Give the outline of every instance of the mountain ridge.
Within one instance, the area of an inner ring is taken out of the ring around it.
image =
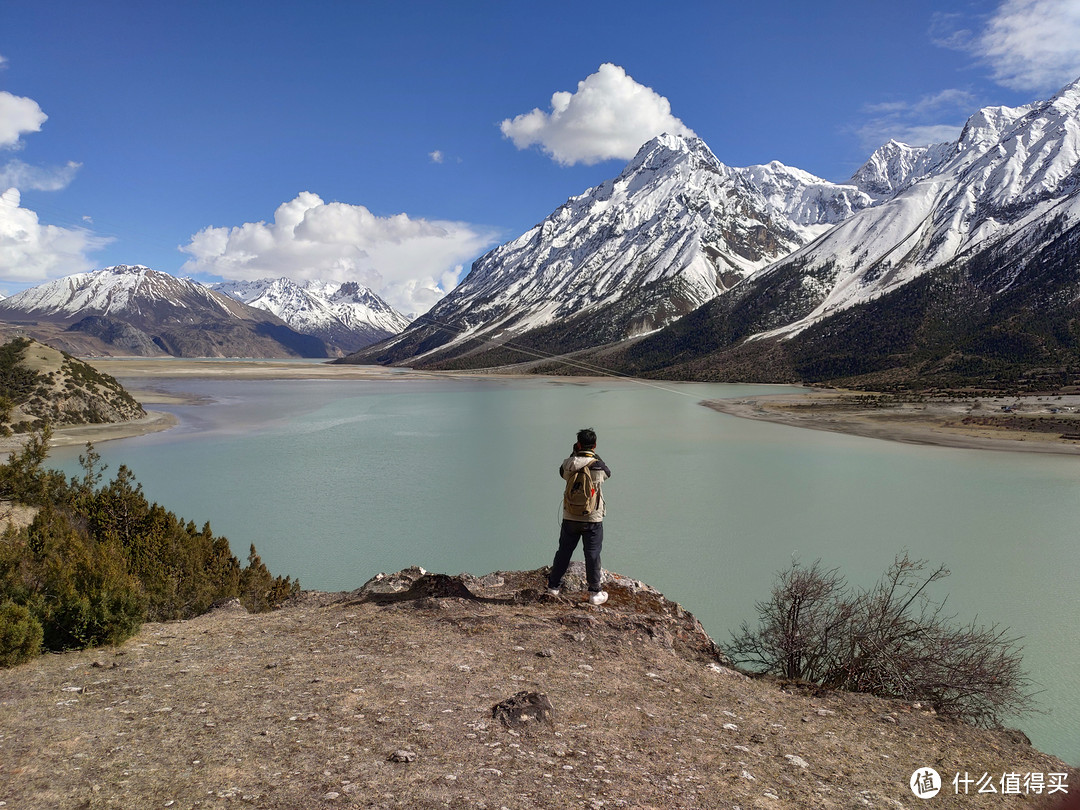
[[[209,286],[214,289],[252,306],[272,313],[298,332],[321,338],[334,353],[342,354],[355,351],[399,333],[408,326],[409,321],[370,290],[354,282],[327,282],[315,280],[301,284],[285,277],[245,281],[224,281]]]
[[[847,381],[862,385],[976,384],[1037,387],[1054,380],[1063,385],[1080,384],[1080,323],[1070,303],[1080,297],[1080,252],[1075,227],[1080,221],[1080,83],[1078,79],[1047,100],[1018,107],[985,107],[970,116],[956,142],[915,148],[893,141],[878,149],[846,185],[824,185],[828,204],[817,208],[838,220],[815,239],[746,274],[692,311],[680,310],[631,334],[587,316],[569,314],[501,341],[473,326],[479,338],[457,349],[432,335],[396,354],[380,345],[355,359],[361,362],[399,362],[430,368],[471,368],[520,364],[523,360],[564,355],[622,373],[733,381],[812,382]],[[800,213],[799,202],[814,198],[815,183],[794,170],[776,163],[725,172],[738,174],[770,211],[813,222],[815,211]],[[644,185],[641,172],[672,168],[671,161],[651,164],[641,153],[619,175]],[[533,368],[556,373],[559,361],[533,363]],[[587,193],[595,196],[619,181],[610,181]],[[1057,326],[1043,330],[1031,313]],[[458,315],[464,322],[478,313],[467,308]],[[1045,279],[1053,290],[1041,290],[1034,279]],[[893,323],[895,335],[873,326]],[[411,328],[396,340],[399,346],[409,339]]]
[[[400,335],[349,358],[345,362],[420,363],[432,365],[478,352],[482,354],[511,344],[542,352],[581,349],[579,335],[583,329],[613,341],[653,331],[675,320],[814,238],[827,224],[872,201],[854,186],[833,184],[779,163],[735,170],[720,162],[699,137],[661,135],[644,144],[616,177],[574,196],[526,233],[480,257],[462,283]]]

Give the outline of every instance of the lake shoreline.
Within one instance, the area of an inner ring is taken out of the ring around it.
[[[725,414],[800,428],[820,430],[906,443],[968,449],[1080,455],[1080,397],[1074,395],[949,398],[899,398],[887,395],[837,391],[811,391],[803,394],[762,395],[749,398],[704,401],[703,405]]]
[[[753,397],[703,401],[701,405],[729,415],[790,426],[914,444],[969,449],[1080,455],[1080,395],[1047,396],[906,397],[862,392],[808,389],[805,393],[764,394]],[[200,398],[154,389],[154,379],[188,379],[373,381],[516,377],[537,379],[539,375],[472,372],[429,372],[380,366],[337,365],[324,362],[246,359],[109,357],[88,359],[95,368],[122,381],[144,406],[198,404]],[[55,428],[51,445],[64,446],[129,438],[170,429],[180,423],[173,413],[150,410],[144,418],[128,422]],[[0,454],[21,448],[26,436],[0,437]],[[597,377],[548,377],[558,383],[595,382]]]

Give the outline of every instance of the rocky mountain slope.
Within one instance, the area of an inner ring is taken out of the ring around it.
[[[993,806],[1052,806],[1063,794],[1046,795],[1051,779],[1075,792],[1078,775],[1063,763],[1032,748],[1020,733],[988,731],[943,721],[924,705],[804,689],[798,683],[748,678],[727,667],[690,613],[640,582],[613,575],[608,604],[594,609],[577,593],[555,598],[542,595],[543,571],[447,576],[414,569],[375,578],[352,594],[307,593],[271,614],[249,615],[235,602],[190,621],[149,625],[122,646],[47,656],[0,673],[0,749],[6,773],[0,799],[19,808],[254,806],[270,809],[356,807],[427,808],[826,808],[922,806],[908,785],[917,768],[934,767],[945,783],[931,806],[968,809],[983,796],[955,794],[953,774],[1043,774],[1044,794],[993,796]]]
[[[318,337],[337,355],[353,352],[399,333],[408,326],[409,320],[368,289],[354,282],[345,283],[310,281],[301,284],[285,278],[251,281],[230,281],[212,285],[214,289],[252,306],[272,313],[299,333]]]
[[[352,362],[404,362],[431,365],[457,358],[457,365],[490,365],[504,355],[512,363],[530,354],[569,351],[647,333],[672,322],[809,241],[831,225],[873,201],[854,186],[838,186],[778,163],[736,170],[721,163],[700,139],[665,135],[646,143],[619,176],[572,198],[529,232],[477,259],[465,281],[399,336],[348,360]]]
[[[461,287],[400,336],[350,359],[448,369],[529,363],[535,371],[581,373],[601,369],[622,373],[739,381],[837,382],[873,386],[979,385],[1023,389],[1080,385],[1080,334],[1075,303],[1080,297],[1078,234],[1080,219],[1080,79],[1050,99],[1016,108],[988,107],[972,115],[956,142],[915,148],[892,141],[877,150],[846,186],[831,184],[777,163],[733,170],[718,162],[700,141],[664,137],[647,144],[617,179],[572,199],[533,231],[481,258]]]
[[[47,421],[54,426],[123,422],[147,416],[141,405],[112,377],[102,373],[76,358],[28,338],[19,338],[0,345],[0,433],[23,432],[33,426]]]
[[[297,333],[276,316],[194,282],[144,267],[122,265],[51,281],[16,294],[0,302],[0,321],[16,325],[26,333],[80,353],[133,354],[166,354],[184,357],[327,357],[327,349],[320,339]]]
[[[721,299],[715,300],[664,334],[655,335],[608,358],[623,371],[716,379],[836,381],[869,385],[966,385],[1053,387],[1080,383],[1080,332],[1076,327],[1080,258],[1080,80],[1045,102],[1018,108],[986,108],[970,118],[958,141],[914,169],[881,173],[900,187],[894,196],[845,220],[816,242],[765,269]]]

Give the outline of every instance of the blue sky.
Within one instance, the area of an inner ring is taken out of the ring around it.
[[[121,263],[142,265],[203,280],[280,276],[362,281],[404,312],[422,312],[461,279],[479,254],[526,231],[569,197],[617,174],[639,144],[664,130],[694,131],[725,164],[742,166],[776,160],[842,182],[889,137],[915,144],[954,138],[967,117],[981,106],[1022,104],[1049,96],[1080,74],[1080,0],[1010,0],[999,2],[687,2],[676,5],[636,2],[319,2],[0,2],[0,291],[8,294],[52,278]]]

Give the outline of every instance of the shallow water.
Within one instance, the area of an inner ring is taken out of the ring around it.
[[[526,380],[254,381],[157,379],[124,383],[199,394],[210,403],[166,408],[182,418],[179,429],[98,446],[111,470],[123,462],[132,468],[149,497],[199,524],[207,519],[243,559],[252,541],[272,571],[297,576],[306,589],[353,590],[376,573],[414,565],[449,573],[536,568],[549,563],[555,548],[562,483],[556,474],[578,427],[593,426],[600,436],[598,451],[615,473],[605,489],[608,505],[604,567],[648,582],[695,613],[720,644],[745,620],[755,621],[754,603],[767,596],[776,572],[798,558],[837,567],[855,584],[870,586],[901,550],[953,570],[938,592],[960,619],[1003,624],[1025,638],[1025,665],[1044,691],[1039,700],[1048,713],[1018,721],[1036,745],[1075,764],[1080,761],[1080,650],[1077,527],[1080,523],[1080,466],[1075,458],[907,445],[743,420],[701,407],[700,400],[788,390],[774,387]],[[54,451],[53,464],[74,475],[79,448]]]

